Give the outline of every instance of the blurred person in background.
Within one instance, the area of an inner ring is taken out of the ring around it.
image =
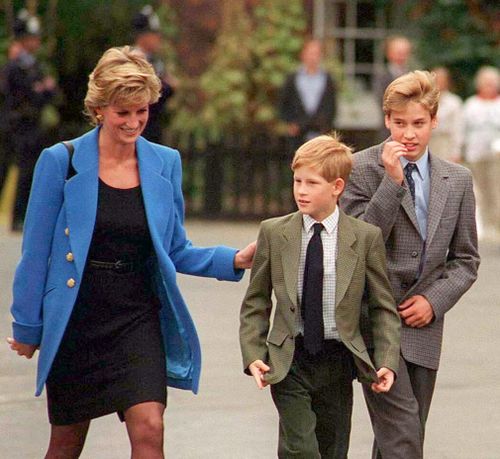
[[[163,459],[163,416],[167,399],[167,385],[197,393],[201,368],[201,350],[195,327],[176,281],[176,272],[233,281],[241,280],[243,269],[251,266],[255,243],[240,251],[224,246],[205,248],[195,247],[187,238],[184,226],[181,161],[177,150],[150,142],[140,136],[148,120],[148,106],[158,100],[161,83],[142,52],[127,46],[106,51],[89,77],[85,111],[95,128],[65,146],[61,142],[43,151],[36,166],[25,225],[22,256],[15,273],[12,308],[14,337],[8,339],[11,349],[28,359],[39,349],[36,395],[40,395],[45,385],[51,432],[47,458],[77,458],[81,453],[91,420],[115,412],[126,425],[134,458]]]
[[[13,231],[21,231],[28,201],[34,167],[43,143],[41,125],[41,115],[43,106],[51,101],[56,94],[56,83],[54,79],[44,73],[36,55],[41,45],[41,29],[39,19],[23,8],[19,13],[14,22],[14,33],[16,42],[19,46],[15,52],[15,57],[9,61],[5,69],[5,110],[10,141],[14,151],[15,160],[19,168],[19,173],[11,227]]]
[[[465,145],[464,154],[467,166],[471,169],[473,175],[475,187],[477,192],[481,234],[485,238],[492,238],[500,241],[500,103],[500,73],[497,68],[490,66],[483,66],[477,73],[475,79],[476,94],[468,98],[464,104],[465,138]]]
[[[463,142],[463,103],[459,96],[450,91],[450,74],[448,69],[444,67],[438,67],[431,70],[435,75],[437,85],[440,91],[439,106],[437,114],[437,124],[429,143],[429,147],[432,154],[453,162],[460,162]]]
[[[382,72],[375,78],[374,85],[374,91],[377,105],[382,105],[383,97],[387,86],[395,79],[407,73],[410,69],[409,63],[412,52],[412,45],[409,39],[401,35],[394,35],[386,38],[384,45],[385,55],[387,62]],[[389,132],[384,123],[384,115],[381,111],[381,119],[382,121],[379,132],[379,140],[383,141],[389,136]]]
[[[0,124],[0,196],[1,196],[7,177],[9,169],[14,160],[13,149],[10,139],[8,127],[6,122]],[[6,72],[8,63],[16,59],[22,50],[20,43],[14,40],[9,45],[7,51],[7,64],[0,69],[0,114],[3,120],[7,120],[7,112],[5,102],[7,93],[6,80]]]
[[[321,41],[313,39],[305,42],[300,55],[301,65],[299,69],[288,76],[281,90],[279,108],[280,117],[287,124],[288,152],[291,158],[300,145],[318,135],[328,133],[333,127],[336,113],[337,99],[337,91],[336,86],[332,78],[321,66],[323,54]]]
[[[166,65],[160,53],[162,46],[163,39],[159,17],[150,5],[146,5],[133,19],[132,24],[135,36],[134,42],[134,46],[144,52],[148,60],[152,65],[162,84],[160,97],[158,101],[150,106],[148,123],[142,135],[150,141],[157,143],[162,143],[162,124],[167,100],[173,95],[178,82],[174,77],[167,72]]]

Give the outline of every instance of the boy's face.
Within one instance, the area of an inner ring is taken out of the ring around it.
[[[403,110],[392,110],[390,114],[385,116],[385,125],[390,131],[392,139],[397,142],[403,144],[407,152],[403,156],[410,161],[416,161],[424,154],[430,139],[432,131],[437,125],[437,117],[431,117],[430,113],[421,103],[410,101]]]
[[[337,201],[344,188],[344,182],[340,177],[329,183],[316,169],[305,166],[295,168],[294,175],[294,184],[293,188],[294,196],[298,208],[301,213],[310,215],[316,221],[320,222],[333,213],[336,207]]]

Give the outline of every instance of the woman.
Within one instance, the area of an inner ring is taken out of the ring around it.
[[[148,107],[159,98],[160,82],[142,53],[129,47],[107,50],[90,76],[85,104],[85,112],[98,127],[72,141],[74,152],[70,166],[68,150],[61,143],[43,151],[37,165],[26,220],[22,256],[14,281],[13,322],[14,337],[8,339],[12,350],[29,358],[40,348],[36,396],[46,384],[51,434],[47,457],[79,457],[92,418],[115,412],[125,421],[132,448],[132,457],[163,458],[163,414],[166,403],[166,385],[197,391],[200,371],[200,347],[194,326],[176,283],[176,272],[236,281],[250,265],[255,247],[253,243],[240,252],[226,247],[196,248],[187,240],[183,226],[183,201],[181,189],[181,163],[178,151],[145,141],[140,135],[148,120]],[[76,174],[65,181],[72,166]]]
[[[451,76],[449,70],[444,67],[437,67],[432,70],[435,76],[436,82],[440,92],[439,103],[437,114],[438,123],[429,141],[429,148],[433,156],[437,156],[443,159],[458,163],[461,163],[461,155],[463,140],[464,129],[463,120],[463,103],[459,96],[450,91],[451,83]]]
[[[500,240],[500,188],[498,181],[500,174],[500,72],[496,67],[484,66],[479,69],[475,77],[476,94],[468,98],[464,104],[465,142],[464,157],[467,165],[472,171],[478,203],[480,238],[495,241]]]

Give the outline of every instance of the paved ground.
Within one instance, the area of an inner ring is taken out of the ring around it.
[[[248,281],[248,276],[238,284],[180,276],[180,283],[198,328],[203,348],[204,362],[200,392],[197,396],[181,391],[171,390],[165,419],[167,457],[173,459],[273,459],[277,440],[277,419],[268,391],[255,390],[252,380],[241,373],[237,332],[239,305]],[[483,261],[478,282],[447,317],[442,365],[428,425],[426,459],[500,459],[500,390],[498,380],[500,368],[500,287],[500,244],[485,244],[481,249]],[[45,397],[33,398],[35,362],[19,358],[9,351],[2,338],[10,334],[9,306],[12,275],[20,250],[20,237],[9,235],[4,227],[0,227],[0,373],[0,458],[19,459],[34,459],[43,457],[49,430],[46,418]],[[90,459],[119,459],[130,457],[125,429],[116,416],[111,415],[93,422],[82,458]],[[256,224],[188,222],[188,231],[193,241],[200,245],[209,245],[223,241],[229,245],[242,246],[256,237]],[[369,459],[371,428],[357,383],[350,454],[351,459]]]

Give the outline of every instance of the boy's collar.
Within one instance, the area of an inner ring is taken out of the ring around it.
[[[339,213],[340,215],[338,204],[332,213],[327,217],[320,222],[317,221],[308,214],[302,214],[303,225],[304,231],[308,232],[312,231],[312,228],[315,223],[322,223],[325,229],[328,234],[332,234],[338,224],[339,218]]]

